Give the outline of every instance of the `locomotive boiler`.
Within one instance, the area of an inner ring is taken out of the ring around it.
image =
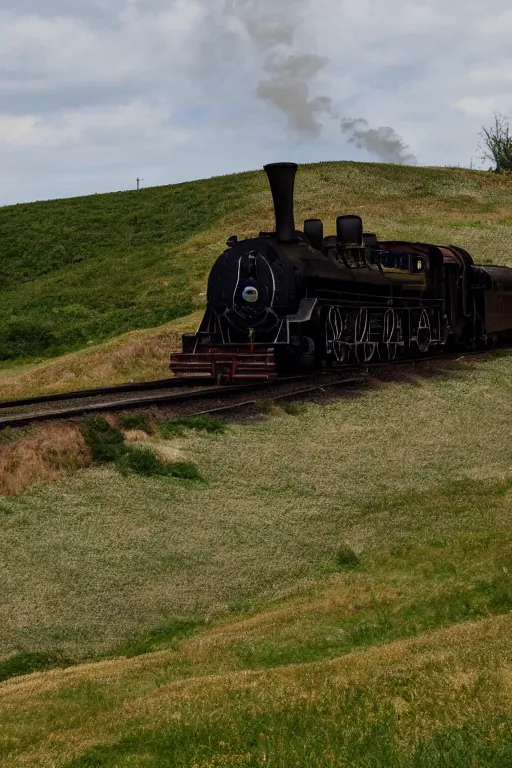
[[[512,268],[491,265],[477,266],[468,252],[460,247],[401,241],[379,241],[375,234],[364,232],[360,215],[339,215],[336,220],[336,235],[325,236],[321,219],[305,219],[302,231],[295,228],[293,196],[297,163],[275,163],[264,166],[273,198],[276,230],[240,241],[235,234],[228,239],[227,248],[214,263],[208,281],[206,310],[196,333],[182,335],[182,353],[171,354],[170,369],[177,375],[209,377],[222,384],[245,379],[268,379],[284,373],[322,367],[427,355],[434,350],[465,350],[488,346],[512,335]]]

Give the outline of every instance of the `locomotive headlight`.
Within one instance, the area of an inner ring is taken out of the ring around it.
[[[247,286],[242,293],[242,297],[246,302],[250,303],[254,303],[258,301],[259,295],[258,291],[255,287],[251,286]]]

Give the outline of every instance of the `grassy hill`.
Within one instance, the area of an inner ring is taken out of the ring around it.
[[[134,445],[149,446],[168,459],[195,463],[203,481],[125,475],[111,467],[90,466],[0,501],[0,765],[12,768],[508,768],[512,763],[512,442],[512,354],[503,350],[488,357],[420,367],[398,380],[375,379],[361,391],[270,410],[259,418],[233,423],[217,435],[189,429],[171,436],[133,434]],[[168,349],[198,317],[207,270],[230,233],[247,234],[272,226],[271,202],[263,171],[173,187],[0,209],[5,278],[0,329],[6,363],[0,377],[0,389],[7,395],[164,375]],[[321,214],[332,233],[336,214],[355,211],[381,236],[461,244],[479,260],[512,264],[512,179],[479,172],[349,163],[327,163],[298,169],[296,219]],[[17,359],[63,351],[69,353],[43,362]],[[48,457],[56,459],[55,437],[48,433]],[[133,219],[147,212],[136,239]],[[44,328],[49,336],[31,334],[30,327]]]
[[[0,360],[54,356],[136,329],[151,328],[185,315],[204,304],[205,280],[210,267],[230,234],[248,235],[273,226],[271,197],[263,170],[164,187],[4,207],[0,209],[0,269],[2,300],[0,307]],[[334,232],[335,216],[343,212],[361,213],[368,231],[376,231],[383,238],[407,238],[462,245],[472,252],[477,260],[512,264],[512,240],[508,235],[512,217],[512,178],[462,169],[419,168],[371,163],[333,162],[299,167],[296,188],[296,216],[298,225],[306,216],[323,216],[328,233]]]
[[[204,276],[209,260],[208,254],[190,255],[192,241],[215,227],[223,217],[246,203],[254,173],[140,191],[92,196],[0,208],[0,272],[3,302],[0,312],[0,357],[4,359],[44,354],[53,355],[136,328],[155,326],[190,312],[197,303],[198,283]],[[202,252],[205,245],[199,237],[195,245]]]
[[[164,440],[154,437],[145,441],[163,454],[196,463],[206,483],[121,475],[113,469],[91,468],[1,501],[0,526],[3,595],[0,607],[0,675],[9,679],[0,685],[0,757],[5,767],[136,768],[235,766],[398,768],[506,768],[512,759],[511,681],[512,537],[511,354],[500,353],[487,360],[462,361],[422,376],[420,369],[402,381],[378,381],[360,393],[287,409],[275,408],[263,419],[230,425],[224,434],[187,433]],[[11,677],[22,671],[72,665],[23,677]]]

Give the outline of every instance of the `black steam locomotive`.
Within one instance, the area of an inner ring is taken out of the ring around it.
[[[424,356],[434,350],[463,350],[489,346],[512,334],[512,269],[493,265],[477,266],[467,251],[460,247],[398,241],[379,241],[374,233],[364,233],[361,217],[353,215],[337,216],[335,236],[324,237],[322,220],[306,219],[303,231],[295,230],[293,203],[296,163],[276,163],[265,166],[273,198],[276,223],[276,232],[260,232],[258,237],[240,240],[232,236],[211,270],[208,283],[206,311],[196,334],[183,335],[183,352],[171,355],[170,369],[177,375],[207,376],[224,383],[243,379],[272,378],[282,373],[351,362],[366,363],[376,360],[393,360],[398,357]]]

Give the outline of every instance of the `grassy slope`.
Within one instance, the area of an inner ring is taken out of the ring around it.
[[[209,260],[208,243],[201,243],[201,235],[215,227],[223,216],[246,202],[256,174],[246,174],[146,190],[53,201],[0,208],[0,254],[3,302],[0,311],[0,357],[28,356],[41,353],[55,354],[132,329],[156,326],[188,313],[200,302],[198,282],[203,279]],[[200,255],[190,258],[193,242]]]
[[[511,616],[500,616],[477,623],[469,622],[417,638],[350,654],[330,662],[305,663],[249,672],[223,669],[230,661],[223,647],[213,672],[198,643],[185,643],[180,651],[160,652],[149,656],[111,661],[6,683],[3,693],[3,728],[11,730],[4,738],[4,765],[79,768],[208,768],[215,766],[247,768],[258,766],[386,768],[506,768],[510,765],[511,741],[510,703],[512,695],[510,669],[512,654],[508,636],[512,628]],[[195,674],[182,674],[194,664]]]
[[[308,407],[295,416],[276,409],[268,420],[233,427],[223,436],[190,434],[156,446],[170,456],[194,460],[208,480],[207,486],[120,476],[112,470],[88,470],[1,502],[0,510],[0,649],[0,672],[24,668],[104,654],[133,656],[11,679],[0,685],[0,762],[8,766],[130,767],[135,766],[381,766],[506,767],[512,762],[511,679],[512,540],[509,523],[512,504],[511,400],[512,358],[504,355],[463,368],[463,374],[377,386],[360,396]],[[168,320],[200,303],[207,269],[229,233],[248,234],[271,226],[271,203],[262,172],[157,190],[51,203],[0,210],[0,216],[30,216],[9,240],[26,237],[19,254],[44,241],[32,265],[48,251],[52,205],[79,221],[81,206],[98,206],[97,238],[84,259],[21,282],[10,278],[0,326],[10,322],[14,305],[28,323],[47,325],[63,349],[81,341],[65,336],[77,324],[93,339]],[[477,172],[346,163],[301,167],[297,183],[297,217],[322,214],[331,233],[338,212],[359,212],[380,236],[463,244],[480,260],[511,264],[511,180]],[[57,360],[3,371],[0,389],[15,394],[162,375],[167,352],[187,319],[150,331],[139,331]],[[222,185],[229,195],[216,217],[151,239],[159,196],[191,189],[222,201]],[[119,236],[129,228],[121,206],[106,224],[107,205],[131,200],[130,205],[148,203],[144,245]],[[349,568],[336,555],[346,543],[358,553],[361,565]],[[79,306],[94,307],[91,318]],[[108,232],[114,218],[117,237]]]
[[[483,362],[459,363],[459,373],[376,386],[361,395],[307,407],[295,416],[277,409],[269,419],[232,427],[221,437],[191,433],[159,447],[197,462],[208,486],[121,477],[111,470],[90,470],[3,502],[0,520],[4,592],[0,617],[0,645],[5,653],[60,651],[69,658],[101,653],[157,653],[14,679],[0,686],[0,753],[6,766],[255,766],[507,766],[512,756],[511,683],[512,536],[509,523],[512,506],[511,389],[512,357],[504,354]],[[360,566],[349,568],[335,556],[345,541],[359,554]],[[211,617],[206,627],[178,623]],[[180,640],[181,628],[193,635]]]
[[[128,382],[161,379],[169,376],[169,352],[181,350],[181,335],[185,332],[195,332],[203,312],[199,311],[152,329],[128,332],[108,341],[49,360],[21,365],[0,370],[0,401],[54,392],[63,392]]]
[[[0,307],[0,358],[54,355],[134,329],[153,327],[184,315],[203,304],[206,273],[230,234],[248,235],[273,226],[271,200],[264,173],[260,171],[165,187],[0,208],[0,256],[3,301]],[[407,238],[462,245],[472,252],[477,260],[512,264],[512,240],[508,235],[512,214],[512,179],[465,169],[418,168],[369,163],[335,162],[304,166],[299,169],[296,190],[296,213],[298,225],[306,216],[323,216],[327,233],[333,233],[335,218],[341,211],[363,214],[366,229],[384,238]]]

